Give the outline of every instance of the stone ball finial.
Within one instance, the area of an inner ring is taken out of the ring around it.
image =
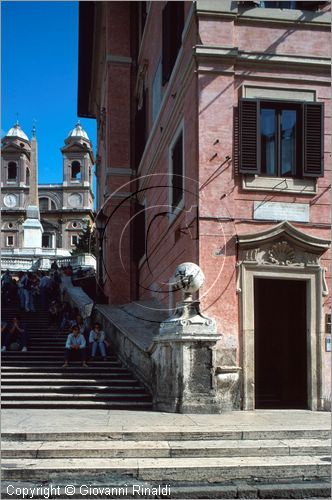
[[[199,290],[203,285],[205,281],[205,276],[201,269],[197,264],[190,262],[186,262],[177,266],[174,276],[174,280],[172,284],[174,288],[182,290],[185,296],[190,296]]]

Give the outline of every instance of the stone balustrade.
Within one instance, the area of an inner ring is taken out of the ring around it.
[[[96,260],[94,256],[90,254],[83,254],[72,256],[64,256],[60,254],[60,256],[54,253],[50,256],[50,252],[45,249],[45,254],[40,252],[25,252],[24,256],[20,256],[12,250],[8,252],[6,251],[2,252],[1,259],[1,266],[2,270],[8,269],[11,271],[25,271],[50,270],[52,262],[56,261],[59,267],[71,265],[74,269],[80,267],[84,269],[89,268],[96,270]]]

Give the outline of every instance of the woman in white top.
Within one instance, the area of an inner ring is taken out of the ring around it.
[[[106,360],[105,334],[103,330],[101,330],[101,324],[97,322],[96,321],[93,328],[90,332],[89,339],[89,343],[91,347],[91,351],[92,357],[93,359],[96,355],[98,346],[104,361]]]

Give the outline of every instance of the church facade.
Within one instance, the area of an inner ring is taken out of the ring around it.
[[[17,122],[2,139],[1,164],[1,212],[2,216],[1,231],[1,246],[2,254],[8,254],[33,247],[28,241],[24,241],[24,229],[23,225],[26,218],[27,208],[31,206],[38,207],[42,229],[41,244],[41,252],[57,255],[68,255],[74,248],[85,227],[92,224],[93,215],[92,169],[94,162],[94,157],[91,142],[87,134],[79,123],[70,131],[61,150],[63,157],[63,182],[58,184],[38,184],[38,150],[37,139],[34,130],[31,141]]]

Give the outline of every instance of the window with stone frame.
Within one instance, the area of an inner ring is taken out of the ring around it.
[[[7,235],[6,242],[6,246],[14,246],[14,236],[12,235]]]
[[[139,262],[141,258],[145,255],[146,251],[146,202],[144,199],[144,204],[136,203],[135,210],[135,214],[133,226],[133,236],[134,234],[133,243],[133,257],[136,262]]]
[[[324,175],[323,160],[323,138],[324,134],[323,125],[324,108],[323,103],[241,98],[239,109],[240,126],[239,130],[240,158],[239,173],[276,177],[292,177],[296,178],[313,177],[319,177]]]
[[[50,233],[44,232],[42,236],[42,248],[52,248],[52,240],[53,242],[52,234]]]
[[[15,162],[9,162],[8,165],[8,181],[15,181],[17,178],[17,163]]]
[[[184,1],[168,1],[165,6],[162,13],[162,84],[165,85],[169,80],[179,52],[182,42],[182,34],[184,26]]]
[[[136,111],[135,120],[135,165],[137,169],[138,167],[145,149],[147,138],[147,110],[148,90],[143,87],[143,91],[141,107]]]
[[[39,200],[39,205],[40,211],[48,211],[49,209],[49,198],[45,197],[40,197]]]
[[[184,169],[183,146],[183,132],[182,130],[171,147],[171,198],[170,203],[173,210],[177,208],[183,200],[184,192]]]
[[[78,244],[79,240],[79,235],[75,234],[73,235],[71,235],[71,244],[72,246],[76,246]]]

